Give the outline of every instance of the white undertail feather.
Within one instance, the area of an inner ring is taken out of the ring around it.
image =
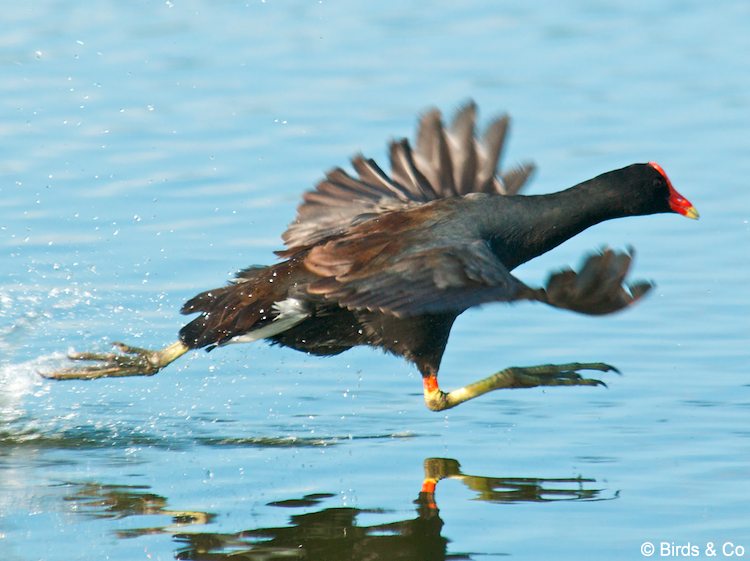
[[[287,298],[287,299],[273,303],[272,308],[277,315],[273,319],[272,323],[244,334],[233,337],[226,343],[248,343],[263,339],[268,338],[283,332],[295,326],[310,316],[310,314],[304,302],[295,298]]]

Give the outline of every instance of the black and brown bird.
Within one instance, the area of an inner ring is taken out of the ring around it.
[[[579,363],[508,368],[460,389],[443,393],[436,380],[453,321],[468,308],[491,302],[533,301],[590,315],[613,313],[634,303],[652,287],[648,282],[624,284],[633,255],[607,249],[587,256],[579,272],[567,269],[551,274],[544,288],[528,286],[511,273],[516,267],[548,251],[587,228],[608,219],[671,212],[694,219],[699,216],[692,204],[675,190],[663,169],[653,162],[635,164],[603,174],[556,193],[530,196],[518,195],[534,168],[528,163],[501,173],[498,168],[510,119],[506,115],[491,122],[480,138],[475,131],[476,106],[471,102],[458,111],[450,126],[443,125],[439,111],[430,110],[421,117],[414,149],[405,138],[390,144],[391,173],[387,174],[373,160],[358,156],[350,160],[356,176],[336,167],[313,190],[305,193],[296,218],[283,235],[286,249],[276,252],[282,260],[272,266],[243,269],[228,285],[200,293],[184,304],[182,314],[199,314],[179,331],[179,340],[157,352],[117,343],[117,353],[72,353],[69,358],[91,364],[46,374],[53,379],[81,379],[154,374],[190,350],[263,339],[315,355],[335,355],[358,345],[370,345],[403,357],[417,366],[423,378],[425,404],[432,410],[446,409],[495,389],[563,385],[596,385],[602,382],[581,376],[580,370],[613,370],[605,363]]]

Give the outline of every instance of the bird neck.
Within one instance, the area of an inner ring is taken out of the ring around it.
[[[604,174],[560,192],[542,195],[506,197],[497,197],[495,202],[500,207],[491,212],[491,224],[486,231],[490,232],[489,239],[493,251],[510,270],[517,266],[545,253],[593,225],[611,219],[648,213],[646,204],[637,200],[637,190],[631,189],[629,184],[613,182]]]

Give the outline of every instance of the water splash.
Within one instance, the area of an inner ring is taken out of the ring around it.
[[[57,352],[20,363],[12,363],[0,365],[0,424],[9,424],[24,416],[26,412],[23,405],[26,398],[31,397],[38,398],[43,396],[49,392],[50,384],[39,375],[39,371],[51,370],[65,359],[65,353]]]

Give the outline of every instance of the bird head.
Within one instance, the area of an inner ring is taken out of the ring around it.
[[[662,167],[657,162],[649,162],[648,165],[657,171],[661,176],[666,184],[668,191],[668,202],[670,209],[674,212],[691,219],[699,219],[699,213],[690,201],[678,192],[673,186],[671,181]]]

